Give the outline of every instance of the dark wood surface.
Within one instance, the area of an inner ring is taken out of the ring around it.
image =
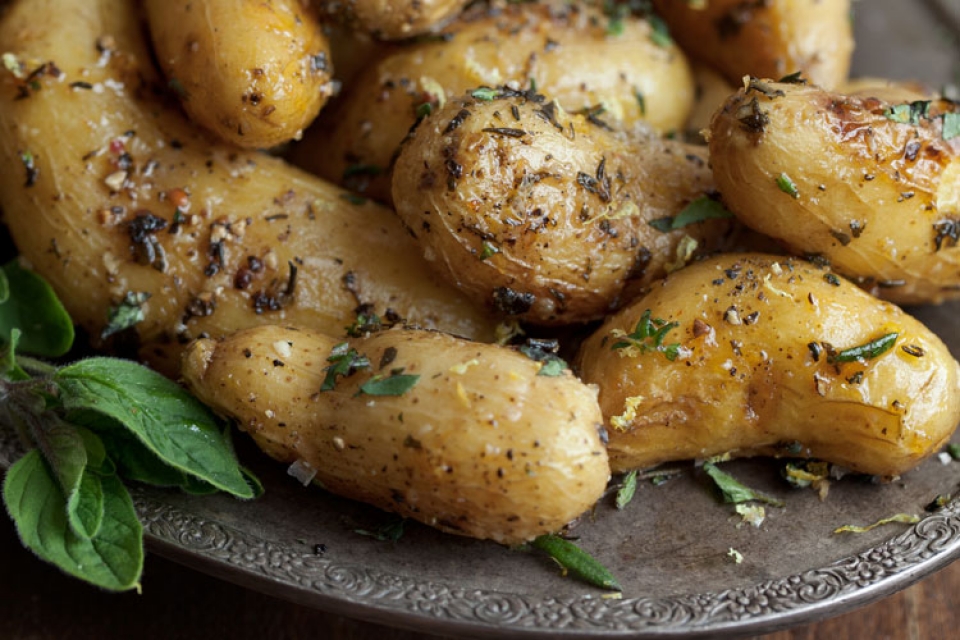
[[[146,559],[142,593],[107,594],[70,578],[37,560],[20,546],[11,522],[0,515],[0,638],[7,640],[161,640],[229,638],[233,640],[272,640],[317,638],[325,640],[421,640],[425,635],[353,620],[286,602],[215,579],[149,553]],[[833,638],[852,640],[908,640],[956,637],[960,622],[960,563],[956,563],[901,592],[873,604],[825,621],[762,636],[763,640],[799,640]]]

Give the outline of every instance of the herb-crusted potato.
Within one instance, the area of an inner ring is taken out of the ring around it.
[[[800,255],[816,254],[830,261],[835,269],[884,298],[901,303],[937,302],[960,295],[960,116],[960,104],[944,100],[889,102],[876,98],[879,90],[856,96],[844,96],[807,85],[752,80],[726,102],[711,124],[709,148],[715,178],[726,203],[746,225],[778,240]],[[891,87],[899,95],[916,96]]]
[[[293,321],[338,335],[355,320],[357,308],[472,337],[493,338],[493,323],[455,290],[438,282],[418,255],[418,248],[390,210],[349,200],[349,194],[270,157],[210,141],[189,124],[175,106],[158,102],[148,50],[143,47],[136,4],[119,0],[35,0],[12,3],[0,28],[0,51],[9,52],[12,63],[0,73],[0,163],[0,207],[20,254],[51,282],[72,316],[94,339],[133,323],[142,358],[171,374],[184,344],[198,335],[218,336],[252,324]]]
[[[692,58],[714,67],[735,85],[746,75],[776,78],[799,72],[812,82],[832,89],[847,79],[854,44],[850,16],[850,0],[710,0],[700,3],[675,0],[654,0],[654,6],[669,26],[671,35]]]
[[[199,340],[185,355],[182,374],[191,390],[212,408],[236,420],[272,458],[304,467],[326,489],[426,523],[448,532],[514,544],[556,531],[587,510],[601,497],[610,476],[595,389],[582,384],[568,371],[546,376],[542,363],[503,347],[473,343],[438,333],[400,329],[389,330],[344,343],[316,332],[264,325],[235,334],[221,341]]]
[[[481,85],[496,86],[511,83],[524,87],[533,82],[539,90],[553,97],[569,112],[603,107],[606,118],[629,126],[642,119],[660,131],[681,130],[693,101],[692,76],[684,55],[674,44],[655,39],[656,33],[647,21],[632,17],[623,18],[618,34],[608,31],[609,18],[598,8],[583,4],[552,4],[522,3],[509,5],[494,13],[472,13],[443,30],[443,36],[397,49],[363,72],[323,114],[294,151],[293,160],[313,172],[383,202],[390,199],[390,170],[396,150],[418,117],[443,105],[447,97],[458,96]]]
[[[316,17],[301,0],[203,0],[144,0],[144,5],[157,60],[191,118],[225,140],[247,148],[268,148],[299,137],[302,131],[316,116],[334,90],[328,42]]]
[[[719,249],[730,233],[732,220],[707,216],[727,214],[720,205],[706,196],[714,187],[703,148],[644,135],[618,135],[597,114],[568,115],[541,94],[504,89],[477,90],[462,98],[448,100],[446,105],[421,124],[404,144],[395,166],[393,195],[397,212],[423,247],[426,256],[448,280],[496,312],[540,324],[564,324],[599,319],[653,281],[697,255]],[[682,225],[680,214],[692,201],[707,213],[697,221]]]
[[[699,262],[671,275],[641,299],[608,320],[583,346],[579,357],[583,381],[600,385],[600,403],[609,427],[611,465],[614,471],[729,453],[735,456],[770,455],[819,458],[865,473],[892,477],[908,470],[946,443],[960,420],[960,367],[937,336],[897,307],[874,298],[851,283],[801,260],[758,254],[730,254]]]

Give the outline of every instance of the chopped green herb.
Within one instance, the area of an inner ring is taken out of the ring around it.
[[[491,101],[497,98],[500,94],[499,90],[484,86],[482,86],[472,91],[470,94],[473,98],[483,101]]]
[[[960,135],[960,112],[956,112],[952,113],[944,113],[943,117],[942,140],[950,140]]]
[[[884,116],[890,120],[903,124],[907,124],[918,125],[921,118],[925,118],[929,116],[929,110],[931,105],[931,101],[914,101],[914,102],[892,106],[885,110]]]
[[[781,83],[794,84],[806,84],[807,82],[802,76],[803,71],[798,71],[783,77],[777,81]]]
[[[635,99],[636,99],[641,116],[646,116],[646,104],[644,94],[635,88],[634,93]]]
[[[955,460],[960,460],[960,445],[953,443],[949,443],[946,448],[947,453]]]
[[[485,239],[480,246],[480,259],[485,260],[490,257],[497,255],[500,251],[500,247]]]
[[[370,362],[368,358],[360,354],[346,342],[334,346],[327,360],[331,365],[323,369],[327,372],[320,389],[322,391],[329,391],[335,389],[337,377],[348,377],[358,370],[370,367]]]
[[[342,178],[345,179],[358,175],[371,176],[377,176],[383,173],[383,168],[376,165],[358,163],[347,166],[344,170]]]
[[[386,377],[376,375],[360,386],[360,392],[364,394],[375,396],[401,396],[415,386],[420,379],[420,375],[416,374],[403,374],[398,372]]]
[[[735,510],[737,514],[741,516],[741,522],[759,528],[765,519],[766,515],[766,511],[762,505],[758,505],[741,503],[735,505]]]
[[[567,363],[556,354],[559,349],[559,341],[551,339],[544,339],[530,338],[518,349],[522,354],[535,361],[543,364],[537,375],[540,376],[555,377],[561,375],[568,367]]]
[[[776,179],[776,183],[780,190],[794,198],[799,198],[799,192],[795,184],[786,173],[781,173]]]
[[[426,117],[432,114],[433,109],[433,105],[429,102],[425,102],[416,107],[415,112],[417,119],[421,119]]]
[[[151,296],[146,292],[130,292],[126,293],[124,297],[118,305],[109,310],[107,324],[101,333],[101,340],[133,326],[144,320],[145,315],[142,307]]]
[[[405,519],[396,520],[388,522],[378,527],[373,531],[361,529],[353,530],[357,534],[373,538],[379,541],[386,542],[396,542],[404,535]]]
[[[375,313],[361,313],[357,314],[355,321],[350,325],[345,328],[347,337],[360,337],[372,332],[380,331],[383,327],[383,322],[379,315]]]
[[[636,324],[633,332],[629,334],[614,329],[613,336],[622,339],[618,340],[611,346],[611,350],[622,350],[626,355],[631,355],[631,351],[641,354],[653,351],[663,353],[668,360],[673,361],[679,356],[681,347],[680,343],[663,344],[665,337],[670,331],[679,326],[678,322],[667,322],[658,318],[651,318],[651,310],[646,309]]]
[[[651,220],[648,225],[664,233],[676,230],[700,222],[711,219],[721,219],[733,217],[733,213],[728,210],[722,203],[708,196],[702,196],[693,200],[675,216]]]
[[[735,564],[741,564],[743,561],[743,556],[740,552],[732,547],[728,549],[727,556],[732,558]]]
[[[927,504],[924,508],[925,511],[930,512],[936,511],[947,505],[950,501],[952,497],[950,494],[941,494],[936,496],[934,500]]]
[[[646,18],[652,28],[651,37],[652,42],[658,46],[663,47],[668,47],[672,45],[673,41],[670,35],[668,26],[659,16],[651,14]]]
[[[855,362],[875,358],[881,355],[892,348],[899,336],[899,332],[891,332],[862,345],[842,350],[827,357],[830,364]]]
[[[365,204],[367,201],[367,199],[363,197],[356,194],[350,193],[343,193],[339,196],[343,199],[347,201],[351,204],[358,206]]]
[[[564,570],[568,570],[577,577],[595,586],[611,590],[621,590],[620,586],[609,570],[575,544],[556,535],[543,535],[532,541],[532,546],[546,553],[558,563]]]
[[[913,524],[919,522],[920,518],[915,515],[900,513],[877,521],[869,525],[864,526],[852,525],[846,525],[839,527],[833,531],[834,534],[845,533],[864,533],[883,525],[894,523],[902,523]]]
[[[631,502],[635,495],[637,487],[637,477],[638,473],[635,469],[624,475],[623,483],[616,493],[616,498],[615,502],[617,510],[622,510]]]
[[[738,481],[732,476],[721,470],[713,462],[708,462],[703,465],[704,472],[711,477],[720,491],[724,502],[735,504],[752,501],[762,502],[779,507],[783,507],[785,503],[775,498],[748,488]]]

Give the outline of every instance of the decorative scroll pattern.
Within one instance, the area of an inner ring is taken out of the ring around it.
[[[605,599],[594,597],[533,600],[514,594],[482,590],[467,590],[437,583],[426,583],[409,577],[385,574],[374,569],[344,564],[263,539],[167,504],[149,489],[136,488],[132,491],[138,512],[148,536],[213,561],[228,564],[253,576],[331,598],[402,615],[408,625],[412,615],[427,624],[441,621],[446,625],[480,625],[545,632],[569,631],[578,633],[645,632],[655,636],[660,632],[706,632],[745,623],[761,626],[791,613],[796,614],[853,598],[901,573],[921,571],[926,563],[960,554],[960,500],[955,501],[899,535],[870,550],[817,569],[741,589],[661,598]],[[18,440],[8,429],[0,429],[0,467],[7,467],[20,452]]]
[[[339,564],[331,560],[273,543],[164,505],[141,492],[135,495],[138,510],[149,534],[203,555],[277,581],[349,602],[439,621],[545,631],[609,632],[706,631],[745,622],[762,625],[764,620],[847,599],[904,571],[919,570],[927,561],[960,552],[960,501],[955,501],[901,534],[864,553],[837,561],[826,567],[740,589],[663,598],[605,599],[596,597],[532,600],[514,594],[480,590],[469,590],[383,573],[364,567]]]

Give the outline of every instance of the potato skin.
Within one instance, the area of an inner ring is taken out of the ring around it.
[[[694,3],[672,0],[653,0],[656,11],[668,24],[671,35],[692,58],[713,66],[732,83],[738,84],[745,74],[774,79],[800,71],[806,79],[832,89],[847,78],[854,44],[850,17],[850,0],[709,0],[704,8],[697,8]]]
[[[157,59],[167,78],[177,89],[183,106],[192,119],[222,139],[246,148],[269,148],[299,137],[333,93],[329,45],[316,15],[300,0],[144,0],[144,6]]]
[[[351,28],[368,33],[382,40],[394,40],[413,37],[437,30],[463,10],[470,0],[317,0],[315,3],[326,16],[341,20]]]
[[[474,11],[443,30],[443,37],[406,46],[385,57],[362,73],[324,113],[293,151],[293,160],[308,170],[379,201],[390,201],[390,169],[395,152],[416,119],[418,107],[429,102],[436,108],[444,99],[458,96],[483,84],[492,87],[512,82],[526,88],[533,79],[539,91],[556,98],[567,111],[576,111],[603,104],[607,119],[620,121],[625,128],[642,119],[659,131],[681,130],[693,101],[693,78],[683,53],[674,45],[660,46],[651,39],[653,32],[648,22],[638,18],[625,18],[620,35],[608,34],[609,18],[598,8],[580,4],[558,5],[519,3],[490,14]]]
[[[730,219],[715,219],[664,232],[651,227],[651,221],[676,215],[690,202],[712,191],[713,185],[703,148],[641,135],[618,135],[599,117],[568,115],[541,94],[500,89],[492,100],[468,96],[452,100],[420,124],[403,146],[394,171],[394,201],[398,213],[442,276],[497,313],[537,324],[557,325],[598,319],[665,274],[670,265],[678,262],[678,251],[693,238],[698,256],[720,248],[731,231]]]
[[[765,455],[818,458],[864,473],[891,476],[902,474],[944,445],[960,421],[960,367],[937,336],[893,304],[877,300],[847,281],[801,260],[758,254],[727,254],[699,262],[667,277],[660,286],[610,319],[584,343],[579,358],[582,380],[600,385],[600,403],[609,427],[611,467],[615,471],[653,465],[667,461],[710,457],[728,452],[735,456]],[[646,309],[655,318],[678,323],[662,340],[663,345],[679,344],[674,362],[656,349],[615,349],[621,332],[632,333]],[[831,353],[866,345],[890,333],[899,333],[893,346],[879,355],[852,362],[831,362]]]
[[[557,531],[600,499],[610,475],[601,435],[602,422],[595,389],[582,384],[568,371],[557,377],[536,375],[542,365],[514,351],[498,346],[473,343],[438,333],[400,329],[389,330],[351,341],[350,346],[369,359],[370,367],[338,379],[333,390],[321,391],[332,349],[340,341],[318,333],[284,327],[264,326],[237,333],[221,341],[199,340],[184,357],[183,376],[192,392],[217,411],[236,420],[267,454],[282,462],[306,461],[317,472],[316,481],[331,492],[366,502],[452,533],[514,544]],[[399,396],[374,396],[360,393],[360,386],[375,376],[401,369],[405,375],[420,375],[414,386]]]
[[[960,137],[944,140],[944,113],[960,114],[960,105],[942,100],[931,101],[929,115],[911,124],[908,102],[888,103],[875,97],[880,91],[868,91],[866,96],[846,96],[803,85],[752,81],[726,102],[711,124],[709,147],[714,176],[727,204],[745,224],[784,243],[795,254],[816,254],[830,261],[834,268],[879,296],[903,304],[937,302],[960,295],[960,150]],[[903,109],[905,122],[893,121],[891,109]]]
[[[0,160],[9,170],[0,172],[0,208],[21,255],[52,284],[73,318],[97,342],[108,321],[108,312],[130,292],[151,294],[142,308],[145,318],[133,328],[141,358],[167,373],[174,373],[183,346],[195,336],[218,336],[253,324],[296,322],[338,335],[355,320],[358,304],[384,317],[389,310],[410,322],[480,339],[493,339],[494,322],[449,286],[441,285],[418,256],[418,248],[391,211],[371,204],[354,204],[345,192],[289,166],[278,159],[210,141],[187,122],[175,106],[158,102],[148,52],[144,49],[135,4],[118,0],[37,0],[13,4],[0,27],[0,49],[16,54],[30,72],[34,61],[55,61],[59,75],[41,74],[36,92],[8,72],[0,73]],[[111,34],[108,63],[100,67],[96,43],[103,34]],[[32,171],[22,159],[29,151]],[[48,16],[40,26],[36,15]],[[28,98],[16,99],[26,89]]]

